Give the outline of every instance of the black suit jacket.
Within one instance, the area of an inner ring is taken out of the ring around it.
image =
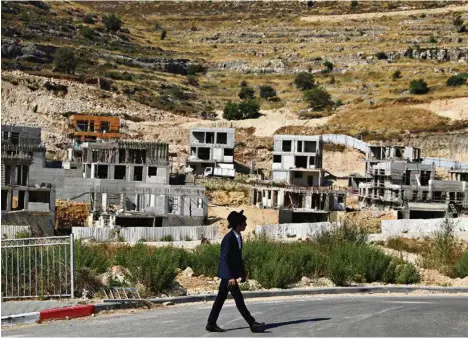
[[[232,230],[227,234],[223,238],[221,245],[220,258],[220,263],[218,271],[217,276],[222,279],[235,279],[240,278],[245,279],[246,275],[243,263],[241,249],[239,249],[238,242],[236,236]]]

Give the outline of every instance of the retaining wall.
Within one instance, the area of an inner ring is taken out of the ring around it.
[[[440,230],[441,223],[445,220],[442,218],[435,219],[413,219],[391,220],[382,220],[381,225],[382,235],[399,235],[403,234],[422,235],[431,235],[435,231]],[[455,233],[468,233],[468,218],[457,218],[449,220],[454,223],[454,229]]]

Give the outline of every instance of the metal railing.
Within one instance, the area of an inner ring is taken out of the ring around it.
[[[73,243],[73,233],[69,236],[61,236],[15,239],[7,239],[1,240],[1,262],[2,274],[1,278],[2,294],[2,299],[14,299],[48,297],[69,297],[74,298],[74,266]]]

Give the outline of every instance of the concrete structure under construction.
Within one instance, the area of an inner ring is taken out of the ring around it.
[[[362,204],[394,209],[399,210],[399,218],[433,218],[449,216],[454,217],[465,210],[468,204],[468,182],[444,180],[437,180],[435,173],[435,167],[431,165],[415,163],[389,161],[376,164],[372,169],[370,182],[359,183],[359,198]]]
[[[324,177],[324,171],[322,167],[323,142],[321,136],[276,135],[274,137],[273,157],[272,170],[272,179],[274,182],[303,187],[314,187],[323,185]]]
[[[324,187],[309,188],[287,187],[254,186],[250,192],[250,203],[260,208],[272,208],[279,209],[279,223],[296,223],[319,222],[333,220],[333,213],[346,211],[346,200],[347,190],[334,190]]]
[[[55,208],[55,191],[52,186],[46,182],[31,182],[30,177],[30,168],[33,162],[34,154],[39,153],[44,153],[45,149],[41,143],[41,129],[37,128],[19,126],[1,125],[2,138],[1,147],[1,215],[2,225],[30,225],[33,233],[39,235],[53,235]]]
[[[189,156],[187,161],[187,165],[194,169],[194,173],[198,175],[202,175],[207,167],[219,167],[229,169],[234,169],[235,128],[192,128],[190,132],[189,140],[190,150]]]
[[[452,180],[468,182],[468,169],[452,169],[448,171],[450,175]]]
[[[366,166],[365,171],[367,175],[372,174],[373,167],[379,163],[390,161],[405,161],[411,163],[420,163],[422,159],[421,158],[421,152],[419,148],[412,147],[406,146],[375,146],[371,145],[366,155]]]

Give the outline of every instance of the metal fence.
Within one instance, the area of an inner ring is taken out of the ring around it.
[[[27,233],[28,233],[30,237],[32,235],[30,226],[26,225],[25,226],[11,225],[1,225],[1,228],[2,238],[8,239],[11,238],[15,238],[18,234]]]
[[[7,239],[1,240],[1,262],[2,274],[1,278],[2,294],[3,299],[39,298],[40,297],[69,297],[73,298],[74,280],[73,234],[69,236],[62,236],[16,239]]]
[[[141,240],[150,241],[159,241],[165,237],[167,240],[170,236],[173,241],[199,240],[203,238],[210,240],[216,239],[218,236],[218,227],[212,226],[179,226],[175,227],[130,227],[118,229],[89,227],[73,227],[72,231],[76,238],[77,239],[93,239],[97,241],[115,241],[120,240],[131,243],[137,242]]]

